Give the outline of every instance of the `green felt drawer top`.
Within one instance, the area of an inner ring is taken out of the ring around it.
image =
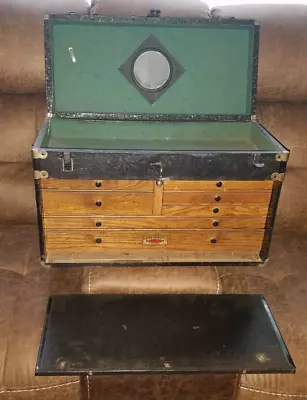
[[[92,113],[168,115],[220,115],[224,116],[235,115],[247,116],[252,114],[253,80],[255,73],[255,59],[257,55],[255,43],[255,25],[249,21],[222,22],[206,20],[193,22],[157,19],[154,23],[150,18],[128,18],[119,20],[99,17],[89,18],[51,16],[45,22],[47,37],[46,47],[47,57],[47,81],[49,101],[53,113]],[[155,102],[149,102],[120,69],[124,65],[129,76],[129,59],[133,66],[135,55],[148,38],[155,38],[150,47],[155,49],[155,43],[159,43],[163,47],[156,49],[171,58],[172,73],[177,69],[178,78],[161,92]]]

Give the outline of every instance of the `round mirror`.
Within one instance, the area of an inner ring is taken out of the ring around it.
[[[134,63],[133,72],[134,78],[136,82],[142,89],[154,91],[161,89],[168,81],[170,78],[171,73],[171,69],[170,64],[168,60],[161,52],[153,50],[147,50],[138,56]]]

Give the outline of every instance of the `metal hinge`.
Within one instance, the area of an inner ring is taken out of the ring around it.
[[[40,149],[33,148],[32,151],[32,155],[33,159],[46,159],[48,155],[47,151],[43,150],[38,150]]]
[[[285,178],[285,173],[274,173],[271,175],[271,179],[274,181],[278,181],[283,182]]]
[[[287,162],[289,158],[289,152],[285,152],[287,153],[278,153],[276,156],[276,160],[281,162],[282,161]]]
[[[251,115],[251,121],[253,122],[257,122],[257,116],[255,115]]]
[[[49,175],[47,171],[42,170],[42,171],[35,170],[33,171],[34,173],[34,178],[35,180],[40,179],[47,179]]]
[[[62,163],[63,165],[62,170],[65,172],[72,172],[73,170],[73,158],[72,158],[70,153],[68,152],[64,152],[62,156]]]

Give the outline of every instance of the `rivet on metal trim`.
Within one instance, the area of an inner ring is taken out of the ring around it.
[[[73,48],[71,47],[69,47],[68,50],[71,57],[73,63],[76,63],[76,59]]]

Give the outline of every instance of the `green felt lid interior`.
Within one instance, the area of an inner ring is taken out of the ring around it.
[[[248,116],[253,113],[253,104],[255,65],[255,25],[247,21],[223,22],[203,21],[193,22],[169,20],[155,20],[144,18],[117,19],[97,17],[89,18],[51,16],[46,20],[47,44],[47,95],[49,102],[49,109],[53,114],[74,113],[150,115],[162,115]],[[154,37],[180,66],[181,74],[154,103],[150,103],[121,72],[120,68],[149,37]]]

